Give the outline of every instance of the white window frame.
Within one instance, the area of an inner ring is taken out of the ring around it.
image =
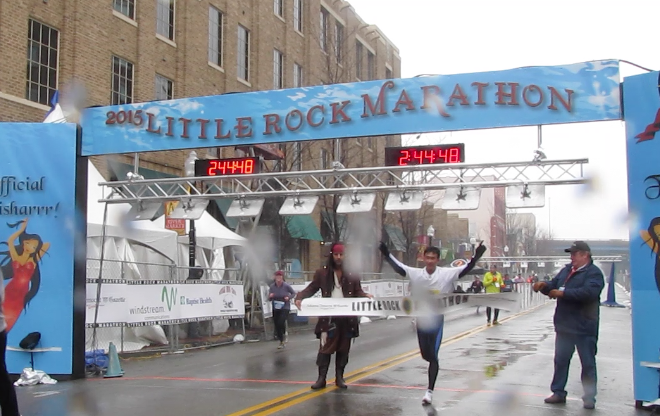
[[[224,49],[223,45],[224,39],[224,12],[211,5],[209,7],[209,21],[208,44],[208,62],[221,68],[224,66]]]
[[[342,63],[343,55],[344,31],[344,26],[339,22],[335,22],[334,45],[336,61],[340,64]]]
[[[174,81],[160,74],[156,74],[155,81],[155,100],[169,100],[174,98]],[[162,89],[163,83],[166,85],[169,90],[169,97],[167,97],[167,91],[165,97],[159,97],[159,93]]]
[[[61,35],[59,30],[49,25],[47,25],[35,19],[29,19],[28,42],[27,71],[25,75],[26,87],[25,98],[29,101],[45,105],[50,107],[50,101],[52,96],[58,88],[60,44]],[[49,40],[51,38],[53,30],[57,35],[57,40],[54,48],[49,44],[42,44],[39,36],[39,40],[30,38],[30,34],[33,24],[39,24],[42,32],[45,28],[50,31]],[[52,86],[48,75],[47,83],[42,85],[40,76],[45,67],[49,76],[54,71],[54,83]],[[41,49],[45,45],[48,49],[47,65],[42,64]],[[37,82],[31,81],[31,76],[33,67],[32,63],[34,63],[38,69]],[[34,61],[29,49],[33,43],[37,46],[38,55]],[[31,96],[31,85],[35,85],[37,89],[36,97]],[[54,61],[54,68],[51,64],[51,55],[54,51],[56,55]],[[45,91],[45,98],[42,96]]]
[[[112,58],[112,67],[111,71],[112,75],[111,88],[111,105],[117,105],[130,104],[133,102],[135,85],[134,79],[135,65],[131,62],[119,56],[113,55]],[[119,64],[126,64],[128,69],[130,69],[130,75],[128,71],[124,77],[121,73],[115,73],[115,63],[116,59]],[[125,83],[130,82],[130,91],[127,89],[124,95],[120,89],[123,79]],[[122,95],[127,99],[121,101]],[[117,99],[115,102],[114,97],[117,93]],[[116,77],[120,78],[117,84]]]
[[[242,80],[246,82],[250,82],[250,31],[245,27],[241,25],[238,25],[238,33],[237,40],[238,38],[237,61],[237,77]],[[244,33],[245,35],[244,44],[242,44],[241,34]]]
[[[131,20],[136,21],[136,0],[113,0],[113,11]],[[131,16],[130,9],[132,5],[133,10]],[[123,11],[126,10],[126,13]]]
[[[303,30],[303,0],[294,0],[293,13],[293,18],[294,28],[297,32],[302,34]]]
[[[363,69],[362,65],[363,57],[364,45],[358,40],[356,40],[356,48],[355,57],[356,63],[355,61],[356,78],[361,81],[362,77]]]
[[[161,37],[175,43],[175,35],[176,29],[175,25],[176,17],[176,0],[157,0],[156,23],[156,34]],[[162,20],[165,16],[165,10],[167,13],[167,20]],[[167,33],[160,33],[167,28]]]
[[[295,88],[299,88],[303,86],[303,67],[297,63],[294,63],[293,83],[293,87]]]
[[[320,33],[319,37],[320,45],[322,51],[327,53],[328,41],[328,32],[329,12],[323,7],[321,7],[320,12],[319,18],[320,28]]]
[[[274,14],[280,18],[284,18],[284,0],[274,0]]]
[[[284,88],[284,54],[277,49],[273,49],[273,89],[280,89]]]

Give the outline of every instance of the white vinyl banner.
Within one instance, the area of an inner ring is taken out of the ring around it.
[[[238,282],[202,281],[173,283],[169,281],[132,281],[123,283],[102,283],[97,326],[143,326],[163,324],[173,324],[206,320],[217,318],[242,318],[245,314],[245,309],[243,285]],[[97,284],[87,282],[87,307],[86,322],[89,326],[94,324],[96,301]]]
[[[479,306],[489,306],[511,312],[519,312],[521,305],[519,293],[508,292],[506,293],[480,294],[450,294],[434,296],[422,301],[411,297],[363,298],[345,298],[341,299],[329,298],[310,298],[303,300],[301,311],[298,312],[299,316],[355,316],[384,317],[392,315],[397,316],[418,316],[433,313],[446,313],[453,310]]]

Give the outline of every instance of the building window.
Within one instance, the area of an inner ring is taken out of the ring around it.
[[[115,56],[113,56],[112,69],[113,72],[111,93],[111,105],[116,105],[129,104],[133,102],[133,83],[134,71],[133,64],[126,60]]]
[[[30,19],[29,24],[27,58],[27,69],[26,98],[31,101],[45,105],[49,105],[51,99],[57,88],[58,50],[59,36],[59,32],[55,29],[38,22]]]
[[[249,30],[239,24],[238,29],[238,38],[237,69],[238,77],[246,81],[249,81],[249,54],[250,50],[249,46],[250,36]]]
[[[303,167],[302,158],[302,143],[300,142],[296,142],[295,144],[294,142],[293,163],[292,170],[302,171],[302,165]]]
[[[341,63],[343,54],[342,53],[342,48],[344,36],[344,27],[340,23],[336,23],[335,27],[334,40],[334,46],[337,63]]]
[[[284,13],[283,0],[274,0],[274,13],[278,16],[283,17],[284,15]]]
[[[157,0],[157,34],[158,34],[170,40],[174,40],[174,26],[175,0]]]
[[[320,13],[320,43],[321,49],[325,52],[327,52],[327,43],[328,21],[328,12],[322,6]]]
[[[391,79],[392,77],[392,70],[388,68],[386,68],[386,79]]]
[[[273,66],[273,89],[279,89],[283,88],[283,69],[284,59],[282,53],[276,49],[274,49]]]
[[[156,74],[155,85],[156,89],[155,92],[156,100],[169,100],[173,98],[173,81],[163,76]]]
[[[294,63],[293,85],[294,88],[298,88],[303,86],[303,67],[296,63]]]
[[[223,20],[224,16],[222,12],[210,5],[209,10],[209,32],[208,61],[221,67],[223,66]]]
[[[375,57],[373,53],[369,52],[368,51],[367,58],[367,65],[368,63],[367,72],[367,78],[368,80],[372,80],[376,78],[375,73]]]
[[[356,41],[356,64],[355,62],[356,76],[358,80],[362,80],[362,64],[363,46],[361,42],[360,41]]]
[[[303,4],[302,0],[294,0],[294,7],[293,9],[294,13],[293,19],[294,17],[294,29],[302,33],[303,27]]]
[[[135,20],[135,0],[113,0],[113,6],[114,10],[131,19]]]

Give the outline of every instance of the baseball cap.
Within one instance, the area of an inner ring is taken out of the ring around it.
[[[574,241],[571,246],[571,247],[564,250],[565,252],[570,253],[580,251],[591,252],[589,245],[586,242],[582,241]]]

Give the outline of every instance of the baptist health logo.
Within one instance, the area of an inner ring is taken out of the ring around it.
[[[178,289],[174,287],[163,286],[161,293],[161,302],[165,303],[170,312],[176,304],[176,300],[178,293]],[[181,303],[185,303],[185,298],[183,295],[180,300]]]

